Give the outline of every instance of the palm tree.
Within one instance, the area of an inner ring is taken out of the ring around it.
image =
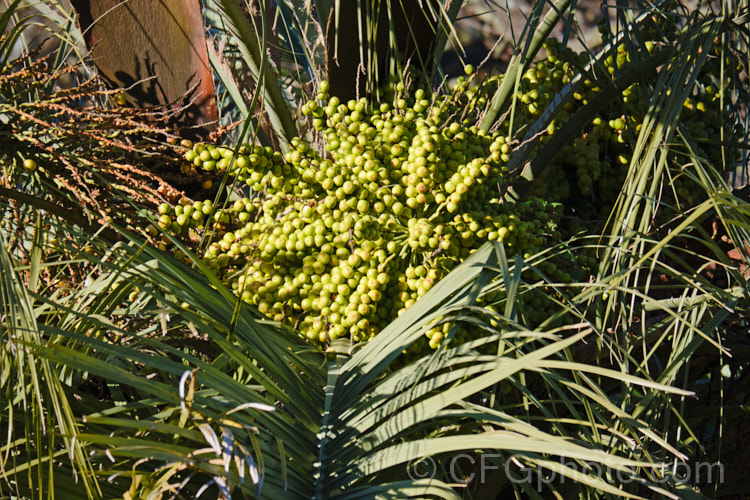
[[[305,343],[291,327],[270,320],[238,298],[200,259],[201,247],[168,235],[148,235],[148,210],[175,196],[169,144],[154,145],[164,130],[149,111],[112,110],[85,121],[79,106],[101,105],[116,94],[87,81],[71,89],[54,84],[66,75],[61,56],[51,76],[32,58],[11,61],[7,56],[25,24],[15,23],[0,46],[0,162],[4,167],[1,265],[2,319],[0,419],[8,437],[0,449],[0,493],[15,496],[193,498],[201,495],[300,498],[494,498],[499,495],[540,496],[539,485],[562,496],[686,497],[696,492],[720,495],[722,486],[703,477],[686,484],[665,464],[726,460],[702,451],[698,442],[732,438],[736,429],[723,421],[717,436],[708,435],[704,424],[743,407],[725,399],[714,406],[707,387],[742,388],[745,361],[737,332],[746,327],[747,280],[733,257],[747,257],[748,203],[726,183],[724,172],[701,152],[702,143],[678,117],[715,44],[744,51],[745,8],[687,16],[673,43],[650,55],[642,42],[655,17],[679,14],[663,6],[638,17],[618,11],[619,30],[581,65],[580,73],[525,130],[508,168],[528,180],[514,185],[507,197],[523,196],[559,165],[550,152],[570,141],[634,82],[641,82],[649,97],[608,222],[536,254],[509,258],[504,244],[487,242],[367,344],[335,342],[327,352]],[[248,137],[283,147],[299,132],[290,103],[308,93],[329,55],[337,5],[319,1],[309,11],[292,1],[277,2],[278,27],[257,29],[236,2],[205,2],[204,16],[226,44],[209,47],[208,56],[221,83],[219,116],[244,120],[237,141]],[[477,125],[488,131],[505,112],[521,113],[517,89],[552,27],[571,7],[566,1],[550,7],[538,4],[502,82],[484,87],[489,105]],[[616,50],[627,46],[632,68],[616,74],[547,142],[534,142]],[[471,331],[470,340],[425,351],[413,348],[435,324]],[[549,271],[558,258],[568,255],[589,255],[588,275],[573,283],[559,283]],[[677,177],[697,198],[683,214],[658,196]],[[448,29],[459,15],[455,3],[434,3],[433,22]],[[543,292],[550,298],[549,317],[533,322],[529,298]],[[319,19],[328,19],[327,53],[313,50],[312,40],[325,39]],[[362,49],[383,52],[358,32],[349,34]],[[4,33],[21,1],[15,0],[0,20]],[[68,26],[60,50],[82,43]],[[734,147],[729,135],[718,147],[728,164]],[[56,2],[47,2],[40,12],[61,18]],[[440,44],[423,52],[423,60],[439,60]],[[716,74],[718,85],[730,84],[729,67]],[[283,47],[275,62],[267,54],[271,44]],[[359,15],[371,20],[366,1],[360,3]],[[350,49],[351,38],[334,42]]]

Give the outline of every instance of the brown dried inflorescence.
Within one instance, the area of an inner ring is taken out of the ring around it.
[[[6,166],[0,181],[6,196],[13,198],[13,192],[36,197],[59,206],[61,216],[66,212],[77,212],[91,223],[105,225],[110,221],[125,223],[126,227],[137,230],[135,207],[154,207],[163,202],[173,202],[185,195],[179,187],[194,181],[179,174],[179,163],[175,161],[174,144],[177,138],[165,127],[176,110],[166,107],[145,110],[114,105],[116,91],[104,90],[100,82],[94,78],[77,83],[83,73],[80,65],[50,72],[48,58],[26,58],[11,70],[0,73],[0,114],[5,118],[0,127],[0,162]],[[34,173],[24,172],[21,167],[25,159],[33,159],[39,167]]]

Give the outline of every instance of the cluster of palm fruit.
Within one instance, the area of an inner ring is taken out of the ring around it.
[[[478,87],[462,77],[445,95],[432,96],[421,88],[409,93],[404,82],[394,82],[378,104],[362,99],[341,103],[322,83],[317,98],[301,108],[317,134],[313,145],[296,138],[285,155],[270,148],[244,144],[235,149],[198,143],[184,154],[194,168],[226,174],[250,195],[221,206],[186,200],[176,206],[160,206],[159,226],[174,233],[212,234],[212,242],[202,253],[203,260],[246,301],[274,319],[288,322],[311,340],[323,344],[344,336],[357,342],[369,339],[413,303],[484,241],[502,241],[511,256],[532,254],[557,242],[557,213],[549,202],[562,202],[565,210],[585,218],[598,218],[607,213],[624,179],[647,106],[647,90],[636,84],[623,91],[621,100],[599,113],[580,135],[557,154],[524,203],[501,201],[509,180],[506,167],[526,128],[535,122],[554,98],[577,74],[586,58],[550,40],[546,45],[547,58],[536,63],[523,74],[512,103],[513,109],[488,132],[475,126],[503,76],[487,78]],[[682,112],[685,131],[699,138],[729,137],[731,130],[722,131],[719,92],[711,82],[713,60],[709,60]],[[593,74],[564,106],[544,132],[549,137],[600,90]],[[541,290],[523,297],[530,321],[542,321],[553,309]],[[624,44],[602,63],[608,76],[624,70],[631,62]],[[543,270],[554,281],[567,282],[575,264],[561,261]],[[430,346],[439,346],[450,329],[450,322],[428,332]],[[699,153],[715,163],[724,152],[708,140]],[[675,194],[691,204],[690,186],[674,179]],[[647,42],[644,49],[654,51],[654,43]],[[577,264],[586,267],[584,255]]]
[[[622,91],[621,99],[603,110],[583,129],[578,137],[560,150],[531,189],[530,194],[549,201],[562,202],[567,212],[589,219],[605,219],[622,185],[632,158],[633,148],[648,106],[647,91],[640,82]],[[723,53],[717,39],[713,52],[701,70],[691,96],[687,98],[680,116],[682,130],[697,141],[696,153],[719,168],[736,160],[737,150],[720,146],[732,142],[733,132],[731,126],[722,120],[722,102],[729,102],[730,87],[717,88],[715,77],[722,56],[727,67],[736,68],[738,61]],[[500,135],[506,137],[523,136],[525,129],[536,121],[555,97],[579,72],[590,56],[561,47],[558,41],[550,38],[545,45],[547,57],[533,64],[522,76],[515,94],[514,111],[507,119],[498,124]],[[625,44],[619,44],[614,54],[602,60],[601,78],[594,75],[587,79],[546,128],[547,137],[551,136],[577,111],[601,91],[599,82],[623,72],[631,63],[631,55]],[[502,75],[487,79],[473,88],[470,81],[460,79],[453,91],[456,108],[463,106],[481,111],[489,97],[493,95],[503,79]],[[690,182],[685,182],[674,172],[670,182],[681,201],[691,206],[700,201]],[[683,165],[688,162],[675,151],[672,155],[673,163]],[[643,46],[650,53],[660,47],[648,40]]]
[[[407,94],[402,83],[396,83],[392,103],[370,104],[365,99],[343,103],[325,93],[325,84],[316,99],[301,108],[319,134],[323,147],[314,147],[299,138],[292,141],[292,149],[284,155],[269,148],[244,144],[235,149],[198,143],[185,153],[185,159],[201,169],[223,171],[253,193],[221,207],[185,199],[176,206],[160,205],[158,225],[176,234],[213,233],[213,242],[202,253],[203,260],[247,302],[274,319],[287,322],[312,341],[324,344],[343,336],[357,342],[368,340],[429,290],[439,280],[485,241],[502,241],[510,256],[533,254],[555,243],[560,238],[555,230],[556,208],[536,199],[517,204],[500,201],[510,139],[497,132],[488,134],[455,118],[450,95],[429,100],[424,89]],[[570,281],[571,261],[549,269],[551,279],[561,282]],[[429,331],[426,341],[434,348],[444,341],[446,325]],[[545,317],[544,305],[538,304],[537,320]]]

